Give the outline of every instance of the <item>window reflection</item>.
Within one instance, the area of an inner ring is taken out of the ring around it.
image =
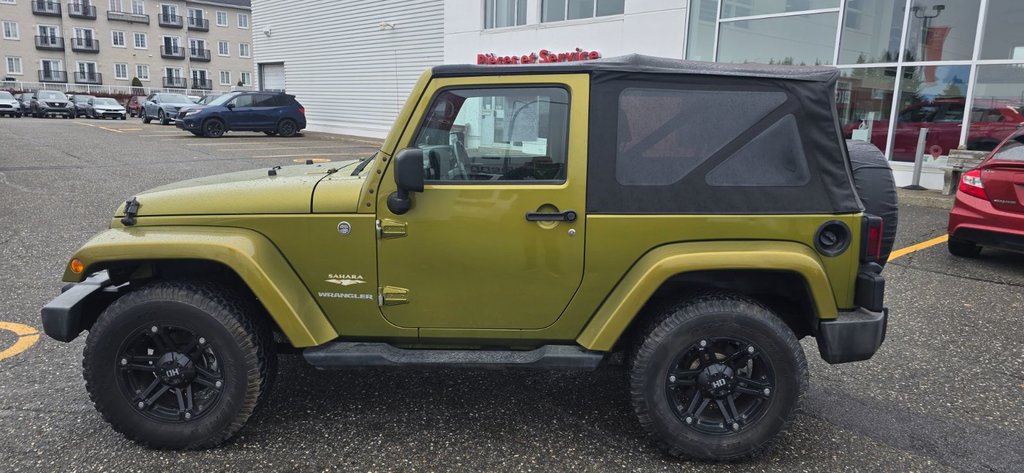
[[[1021,22],[1024,18],[1024,3],[1019,0],[989,0],[988,10],[980,59],[1009,59],[1024,60],[1024,32],[1021,28]]]
[[[905,57],[905,61],[923,61],[968,60],[972,58],[981,0],[912,0],[911,5],[911,14],[909,19]]]
[[[897,71],[894,66],[884,68],[869,68],[843,69],[838,83],[836,96],[837,108],[845,138],[871,142],[885,153],[886,147],[886,140],[894,93]]]
[[[690,11],[689,16],[690,20],[686,42],[686,57],[691,60],[714,61],[713,53],[715,29],[718,5],[718,0],[692,0],[690,4]]]
[[[891,0],[848,0],[847,7],[843,22],[843,29],[840,43],[839,64],[855,64],[897,62],[904,16],[905,3],[901,1],[895,2]]]
[[[970,79],[970,65],[953,65],[951,66],[927,66],[905,67],[903,79],[900,84],[899,113],[893,138],[892,159],[896,161],[914,161],[920,128],[929,128],[925,149],[926,163],[939,161],[933,155],[946,156],[951,149],[959,147],[961,129],[965,111],[967,85]]]
[[[719,62],[749,62],[773,64],[817,65],[828,65],[832,63],[838,17],[838,13],[823,13],[721,23],[718,56]]]
[[[978,65],[973,105],[970,113],[969,131],[966,145],[968,149],[990,151],[1000,142],[1024,124],[1024,70],[1021,65]]]
[[[722,8],[722,18],[740,17],[744,16],[772,14],[831,8],[839,7],[839,0],[756,0],[724,0]]]

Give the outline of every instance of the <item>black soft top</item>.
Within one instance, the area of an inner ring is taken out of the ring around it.
[[[758,64],[741,64],[695,61],[649,56],[638,54],[620,56],[584,61],[510,65],[480,65],[462,64],[437,66],[433,68],[433,75],[439,77],[522,74],[588,72],[626,72],[660,74],[677,74],[750,77],[821,82],[835,81],[839,74],[836,68],[821,66],[770,65]]]

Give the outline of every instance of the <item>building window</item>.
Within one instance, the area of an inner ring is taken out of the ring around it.
[[[150,70],[149,65],[143,64],[136,64],[136,77],[143,81],[150,81]]]
[[[227,12],[223,11],[216,11],[216,25],[224,27],[228,26],[228,17]]]
[[[902,32],[905,3],[896,3],[891,0],[849,0],[847,6],[840,42],[839,64],[888,63],[897,62]]]
[[[242,82],[243,86],[249,86],[252,84],[251,79],[251,73],[249,72],[241,72],[240,75],[240,81]]]
[[[115,79],[122,80],[128,80],[128,65],[125,63],[114,63],[114,75]]]
[[[239,56],[243,58],[247,58],[250,57],[251,49],[249,43],[239,43]]]
[[[970,81],[970,65],[949,65],[947,66],[904,66],[899,88],[898,108],[895,131],[890,151],[891,159],[895,161],[914,162],[920,129],[925,128],[929,129],[925,146],[926,153],[931,155],[933,150],[940,155],[947,155],[949,150],[958,148],[962,125],[965,115],[967,86]]]
[[[134,49],[148,49],[148,38],[146,33],[135,32],[133,33]]]
[[[3,34],[3,38],[7,40],[20,40],[20,32],[19,27],[17,22],[11,21],[2,21]]]
[[[526,4],[526,0],[484,0],[484,28],[486,29],[525,25],[527,8]]]
[[[249,29],[249,18],[248,14],[243,13],[239,13],[237,16],[237,23],[239,28],[245,29]]]
[[[1003,59],[1024,60],[1024,36],[1021,32],[1020,26],[1021,14],[1021,3],[1017,0],[989,0],[980,59]]]
[[[793,15],[750,20],[732,21],[723,21],[719,22],[718,62],[748,62],[770,64],[797,65],[832,65],[838,16],[838,12],[803,15]],[[798,36],[791,33],[796,31],[801,32]]]
[[[16,4],[16,0],[0,0],[0,4]]]
[[[22,59],[19,57],[6,57],[6,70],[7,74],[14,75],[23,75]]]
[[[132,10],[132,14],[137,15],[145,15],[145,4],[144,0],[132,0],[131,3]]]
[[[930,61],[971,60],[974,46],[981,0],[965,0],[957,2],[951,2],[944,0],[913,0],[907,28],[906,47],[904,54],[904,61]]]
[[[542,22],[549,22],[580,19],[623,14],[625,0],[542,0]]]
[[[218,54],[225,57],[229,56],[230,52],[229,42],[222,40],[218,42]]]
[[[871,142],[885,153],[890,119],[897,75],[897,67],[870,67],[866,68],[840,69],[841,76],[838,81],[836,95],[836,107],[845,138]]]
[[[978,65],[973,104],[970,111],[966,147],[971,150],[990,151],[1000,142],[1017,129],[1024,120],[1024,69],[1019,64],[1011,65]]]
[[[124,12],[122,0],[109,0],[108,7],[109,12]]]
[[[219,76],[219,81],[220,85],[224,86],[228,86],[232,85],[231,82],[231,75],[229,71],[220,71]]]
[[[111,31],[112,39],[112,43],[113,47],[125,48],[126,46],[125,33],[122,31]]]

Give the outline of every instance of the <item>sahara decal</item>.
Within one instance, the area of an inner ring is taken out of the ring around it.
[[[328,274],[326,282],[343,286],[349,286],[366,283],[366,282],[361,275],[335,274]]]

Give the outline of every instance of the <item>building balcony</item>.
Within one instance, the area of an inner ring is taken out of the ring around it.
[[[39,82],[44,83],[68,83],[68,78],[66,71],[51,70],[39,70],[38,72]]]
[[[65,48],[64,38],[57,36],[35,36],[35,45],[36,49],[43,50],[63,51]]]
[[[179,88],[184,89],[188,87],[188,82],[186,78],[182,77],[163,77],[163,88]]]
[[[85,72],[79,71],[74,73],[74,82],[77,84],[81,84],[98,85],[102,84],[102,74],[97,72]]]
[[[161,48],[161,57],[167,59],[185,59],[185,48],[178,46],[170,46],[163,45]]]
[[[191,60],[196,61],[207,62],[211,62],[211,52],[209,49],[191,48],[189,50]]]
[[[209,31],[209,20],[203,18],[193,17],[189,16],[188,19],[188,30],[195,31]]]
[[[149,15],[137,14],[115,11],[107,11],[107,19],[113,21],[121,21],[129,23],[150,24],[150,19]]]
[[[76,37],[71,39],[71,45],[72,51],[78,52],[99,53],[99,41],[94,38],[80,38]]]
[[[67,4],[68,10],[68,16],[72,18],[89,19],[95,20],[97,17],[97,12],[96,7],[85,2],[70,2]]]
[[[61,17],[61,5],[59,1],[45,0],[31,0],[32,10],[33,14],[43,16],[52,16]]]
[[[178,15],[174,15],[158,14],[158,22],[159,26],[171,28],[177,28],[179,29],[183,27],[183,21],[182,16]]]
[[[212,79],[206,79],[192,78],[192,89],[205,90],[212,90]]]

